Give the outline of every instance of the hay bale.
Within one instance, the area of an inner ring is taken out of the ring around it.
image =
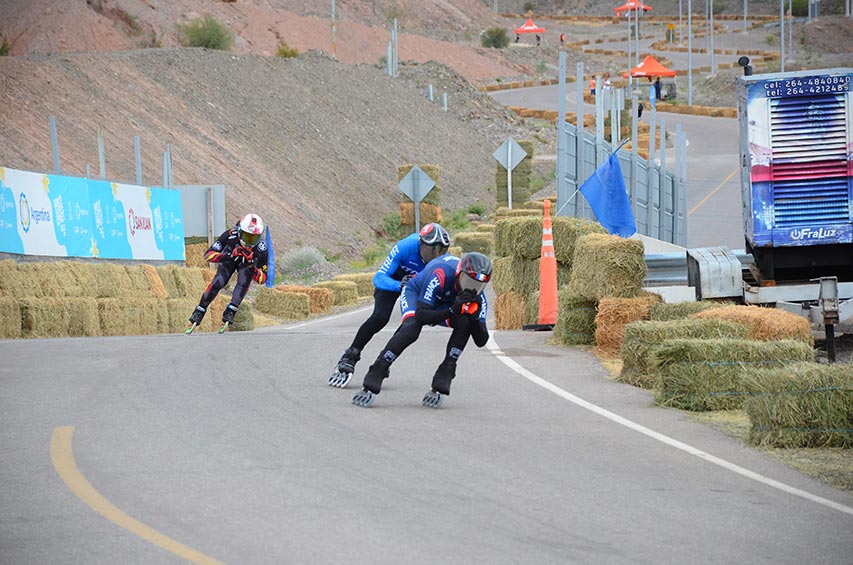
[[[312,287],[297,285],[289,285],[282,284],[272,287],[274,291],[289,293],[298,293],[308,295],[309,308],[310,314],[321,314],[331,312],[333,303],[334,295],[330,289]]]
[[[0,296],[0,339],[20,338],[22,334],[21,329],[21,311],[18,301],[14,298],[4,296]],[[0,261],[0,270],[5,266]]]
[[[373,284],[374,273],[350,273],[337,275],[332,278],[333,281],[346,281],[355,282],[357,286],[357,290],[359,297],[372,297],[375,290],[374,282]]]
[[[813,363],[803,363],[780,369],[772,369],[749,375],[747,388],[754,394],[746,399],[743,406],[749,417],[751,425],[748,441],[753,444],[768,447],[792,448],[797,447],[853,447],[853,365],[825,365]]]
[[[462,232],[454,235],[454,243],[461,247],[464,253],[471,252],[479,252],[488,256],[492,254],[493,242],[494,239],[492,234],[487,232]]]
[[[150,334],[161,333],[167,329],[166,321],[168,317],[165,304],[162,300],[154,298],[140,298],[129,301],[122,298],[102,298],[97,300],[98,313],[102,335],[115,336],[146,335]]]
[[[156,268],[150,265],[144,264],[141,266],[147,279],[151,294],[155,298],[165,299],[169,298],[169,294],[168,294]]]
[[[605,297],[629,298],[637,296],[641,291],[643,281],[646,275],[646,267],[642,241],[594,233],[578,238],[572,264],[572,272],[569,285],[572,293],[593,300],[599,301]]]
[[[99,263],[91,265],[95,280],[95,298],[115,298],[132,296],[131,288],[132,284],[126,269],[123,265],[108,263]]]
[[[534,216],[520,217],[501,220],[496,224],[494,240],[495,255],[506,256],[515,255],[527,259],[538,259],[541,253],[543,230],[541,212]],[[554,239],[555,256],[558,262],[564,265],[571,266],[573,261],[576,245],[579,238],[592,233],[606,233],[603,227],[596,222],[579,218],[552,217],[552,231]]]
[[[606,229],[597,222],[581,218],[565,217],[560,216],[552,219],[552,228],[554,240],[555,253],[558,263],[565,265],[572,265],[573,263],[578,240],[582,237],[591,234],[607,234]]]
[[[463,253],[462,248],[459,246],[451,246],[448,250],[448,254],[449,254],[456,257],[460,257]]]
[[[783,367],[793,363],[814,361],[813,349],[801,341],[765,341],[734,339],[674,339],[664,341],[652,354],[652,370],[658,374],[660,387],[656,400],[657,404],[696,411],[738,409],[749,392],[747,375],[768,368]]]
[[[298,292],[280,291],[263,287],[258,290],[255,304],[256,308],[261,312],[283,319],[291,320],[306,319],[310,314],[310,296],[306,293]]]
[[[185,246],[185,266],[188,267],[207,268],[209,263],[204,258],[206,252],[209,247],[208,243],[195,243],[193,244],[189,244]]]
[[[625,326],[633,322],[648,319],[652,305],[662,300],[658,294],[646,293],[641,296],[630,298],[604,297],[598,303],[598,308],[595,320],[595,341],[600,352],[605,355],[614,356],[618,354],[622,344]],[[573,292],[570,286],[569,292]]]
[[[74,297],[64,299],[65,304],[69,314],[68,325],[66,335],[71,337],[78,336],[102,336],[100,324],[97,299],[89,297]]]
[[[495,315],[495,328],[501,330],[519,330],[522,328],[525,308],[525,301],[523,295],[513,292],[509,292],[501,294],[497,294],[494,307]]]
[[[758,340],[767,341],[793,339],[801,341],[811,346],[815,344],[809,321],[801,316],[781,310],[748,305],[733,305],[725,307],[708,310],[691,315],[692,318],[727,320],[740,323],[750,328],[749,338]]]
[[[190,325],[188,319],[197,305],[197,301],[189,298],[171,298],[164,301],[166,309],[166,317],[167,321],[165,330],[169,333],[181,333],[187,329]],[[202,332],[208,332],[212,330],[214,326],[213,318],[209,308],[205,318],[195,331]],[[219,320],[218,316],[215,320]]]
[[[435,206],[440,206],[441,190],[441,186],[439,180],[439,166],[430,164],[418,164],[418,167],[422,170],[435,182],[435,186],[422,198],[421,202]],[[410,164],[406,164],[398,167],[398,184],[410,172],[414,165]],[[404,202],[413,202],[408,197],[403,195]],[[422,216],[422,222],[424,221]]]
[[[45,296],[39,280],[31,278],[35,275],[27,263],[23,263],[19,264],[11,260],[3,262],[3,274],[0,278],[0,287],[4,296],[20,299],[25,298],[35,298]]]
[[[725,307],[733,304],[727,301],[723,302],[717,302],[709,300],[695,302],[663,303],[655,304],[652,308],[650,320],[654,321],[668,321],[685,319],[696,313],[711,309]]]
[[[747,339],[748,328],[738,323],[719,320],[689,319],[664,321],[639,321],[628,324],[624,327],[624,334],[621,347],[622,369],[617,381],[645,388],[653,388],[657,386],[656,376],[651,370],[651,356],[656,347],[668,339],[711,339],[722,338]],[[653,315],[655,308],[660,304],[654,304],[651,310]]]
[[[475,227],[476,231],[481,232],[493,233],[495,229],[495,224],[477,224]]]
[[[186,267],[179,267],[172,265],[166,265],[158,268],[158,272],[165,287],[169,293],[170,297],[176,298],[180,297],[197,298],[202,294],[206,286],[204,273],[209,269]]]
[[[229,326],[229,331],[251,331],[255,328],[254,319],[254,315],[252,303],[247,300],[243,300],[238,309],[233,321]]]
[[[523,322],[525,325],[536,324],[538,323],[538,318],[540,302],[540,293],[538,290],[524,297],[524,305]]]
[[[492,264],[493,268],[492,272],[491,281],[495,294],[502,294],[512,292],[513,284],[511,268],[512,266],[512,257],[507,256],[505,257],[499,257],[492,260]]]
[[[551,342],[558,345],[590,345],[595,343],[595,321],[597,313],[597,302],[572,294],[565,286],[558,291],[559,303],[557,322],[553,330]]]
[[[22,337],[29,338],[63,337],[67,336],[70,314],[70,310],[61,298],[47,297],[27,297],[19,299],[21,319],[20,324]]]
[[[156,270],[159,278],[169,298],[180,298],[183,297],[179,294],[177,285],[174,274],[174,266],[170,265],[166,265],[156,268]]]
[[[9,285],[9,281],[3,279],[17,271],[17,264],[14,260],[8,259],[0,259],[0,273],[3,273],[3,277],[0,277],[0,297],[16,297],[9,289],[7,285]]]
[[[130,286],[128,290],[135,296],[142,297],[155,297],[150,286],[150,279],[142,265],[136,265],[134,266],[125,266],[130,282]]]
[[[338,280],[336,281],[328,281],[317,283],[311,286],[319,288],[326,288],[332,290],[334,297],[333,302],[335,306],[350,305],[357,304],[359,295],[356,282]]]
[[[420,216],[419,218],[421,227],[429,223],[441,223],[443,218],[442,213],[442,209],[438,206],[431,204],[422,201],[419,208]],[[401,232],[415,232],[415,212],[414,203],[412,201],[400,203]]]
[[[86,264],[77,262],[67,261],[55,261],[44,265],[50,265],[53,272],[51,276],[58,287],[51,290],[53,296],[62,297],[91,297],[94,281],[94,277]],[[79,275],[83,272],[89,273],[91,276]]]

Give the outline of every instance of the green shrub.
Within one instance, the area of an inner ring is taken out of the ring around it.
[[[792,15],[795,17],[808,17],[808,0],[792,0]]]
[[[485,216],[485,205],[479,202],[477,202],[470,205],[467,210],[469,214],[475,214],[481,216]]]
[[[506,31],[504,28],[493,27],[486,30],[481,37],[481,43],[483,47],[490,48],[504,48],[508,46],[510,41]]]
[[[0,56],[8,56],[10,51],[10,46],[8,42],[4,36],[0,33],[0,39],[2,39],[2,42],[0,42]]]
[[[281,281],[289,283],[310,284],[327,279],[333,269],[323,254],[318,250],[312,247],[300,247],[285,253],[277,262],[276,269],[276,282]]]
[[[214,18],[210,14],[206,14],[203,18],[194,20],[186,24],[177,26],[181,37],[181,44],[186,47],[197,47],[220,50],[228,50],[232,42],[232,36],[230,30]]]
[[[523,7],[523,11],[526,12],[532,12],[534,9],[534,3],[532,2],[525,2]]]
[[[283,41],[280,41],[277,47],[276,56],[283,58],[291,58],[298,57],[299,53],[298,49],[289,47],[287,43]]]
[[[391,238],[397,238],[400,236],[401,220],[400,214],[397,212],[390,212],[384,216],[384,230],[387,236]]]

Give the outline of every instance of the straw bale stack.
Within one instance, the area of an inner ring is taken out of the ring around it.
[[[330,289],[312,287],[297,285],[287,285],[281,284],[272,288],[276,291],[287,293],[298,293],[308,295],[309,310],[311,314],[321,314],[331,312],[333,303],[334,295]]]
[[[500,207],[495,210],[493,218],[496,223],[497,223],[503,220],[519,217],[537,217],[541,218],[541,213],[537,212],[536,210],[516,208],[510,209],[506,207]]]
[[[800,362],[814,361],[814,354],[811,347],[801,341],[788,340],[780,341],[765,341],[734,339],[673,339],[664,341],[652,354],[652,370],[658,374],[660,387],[656,400],[658,404],[696,411],[738,409],[749,393],[747,375],[763,369],[781,367]]]
[[[21,337],[27,338],[81,336],[94,336],[101,335],[99,328],[96,300],[89,298],[66,298],[41,297],[37,298],[23,298],[19,300]]]
[[[569,285],[572,293],[593,300],[599,301],[605,297],[629,298],[637,296],[641,291],[646,272],[644,249],[641,241],[603,234],[594,233],[578,238],[572,265],[572,274]]]
[[[275,316],[282,319],[293,320],[306,319],[310,314],[310,297],[307,293],[299,292],[284,291],[263,287],[259,289],[255,304],[257,309],[261,312]]]
[[[69,315],[68,326],[66,335],[70,337],[81,336],[99,336],[103,335],[99,320],[97,299],[89,297],[75,297],[63,299],[65,307],[68,309]]]
[[[539,290],[537,290],[525,297],[524,307],[523,322],[525,325],[538,323],[538,319],[540,298],[540,294]]]
[[[193,243],[185,246],[185,266],[192,267],[207,268],[209,264],[204,257],[205,253],[210,246],[206,243]]]
[[[148,284],[153,297],[161,299],[165,299],[169,298],[169,295],[165,288],[156,268],[150,265],[144,264],[143,263],[142,268],[145,275],[148,280]]]
[[[793,339],[802,341],[810,346],[814,346],[814,340],[809,321],[801,316],[781,310],[748,305],[734,305],[726,307],[708,310],[691,315],[692,318],[727,320],[740,323],[750,328],[749,338],[765,341]]]
[[[17,264],[14,260],[3,261],[3,276],[0,276],[0,285],[3,295],[19,299],[23,298],[40,297],[44,296],[41,283],[36,277],[36,274],[31,267],[32,263],[25,263]]]
[[[656,376],[651,369],[651,357],[656,348],[667,339],[713,339],[720,338],[747,339],[748,328],[735,322],[699,319],[665,321],[639,321],[626,324],[621,348],[622,368],[618,381],[644,388],[655,388],[657,384]],[[652,305],[652,312],[657,305]]]
[[[131,281],[126,269],[123,265],[108,263],[97,263],[89,266],[94,271],[95,279],[96,298],[112,298],[127,297],[132,295],[129,289],[131,288]]]
[[[421,202],[432,205],[436,207],[440,206],[441,192],[441,186],[439,180],[439,166],[431,164],[418,164],[418,167],[422,170],[435,182],[435,186],[422,198]],[[414,165],[410,164],[406,164],[398,167],[398,173],[397,184],[410,172]],[[413,202],[405,195],[403,195],[403,202]],[[424,221],[422,216],[422,222],[429,223]],[[400,221],[404,224],[408,223]]]
[[[648,319],[652,305],[662,300],[659,295],[652,293],[646,293],[640,296],[631,298],[603,297],[598,303],[598,308],[595,320],[595,340],[599,351],[603,354],[609,356],[614,356],[618,354],[622,345],[625,326],[629,323]],[[568,292],[573,292],[570,287]]]
[[[375,290],[373,280],[375,273],[370,273],[355,273],[341,274],[337,275],[332,278],[333,281],[346,281],[355,282],[357,286],[358,297],[372,297]]]
[[[400,229],[401,233],[411,233],[415,231],[415,208],[413,202],[409,201],[400,204]],[[420,223],[421,227],[429,223],[441,223],[443,218],[442,213],[442,209],[437,205],[421,202],[420,207]]]
[[[170,265],[167,265],[156,268],[157,273],[163,287],[169,298],[180,298],[182,297],[179,292],[175,278],[175,268]]]
[[[13,298],[4,296],[0,296],[0,339],[21,338],[21,313],[19,304],[17,300]],[[4,268],[1,264],[0,268]]]
[[[172,298],[198,298],[206,288],[205,273],[208,269],[201,268],[179,267],[172,265],[166,265],[158,268],[157,269],[164,287]]]
[[[163,301],[166,308],[166,326],[163,330],[169,333],[178,333],[187,329],[190,325],[188,319],[197,305],[197,301],[189,298],[170,298]],[[212,331],[214,324],[214,320],[218,320],[221,318],[214,316],[212,305],[208,309],[207,314],[202,322],[195,331],[202,332],[207,332]]]
[[[748,438],[750,443],[767,447],[832,447],[853,448],[853,365],[847,364],[826,365],[813,363],[803,363],[780,369],[765,370],[747,377],[748,388],[756,394],[746,399],[743,406],[751,422],[751,429]]]
[[[101,298],[97,302],[101,331],[103,335],[119,336],[142,335],[166,332],[168,326],[169,314],[165,304],[162,300],[151,298],[136,298],[132,300],[126,300],[122,298]],[[185,316],[189,316],[191,310],[185,311]]]
[[[537,259],[541,256],[542,238],[542,213],[535,216],[512,218],[500,221],[496,224],[495,233],[495,254],[501,256],[517,255],[527,259]],[[552,217],[552,229],[554,240],[555,253],[558,262],[568,266],[572,264],[577,241],[583,236],[595,233],[602,234],[606,233],[603,227],[596,222],[579,218],[560,217]]]
[[[490,224],[486,223],[484,224],[477,224],[475,227],[476,231],[481,232],[493,233],[495,229],[495,224]]]
[[[492,234],[487,232],[461,232],[454,235],[453,239],[456,244],[462,248],[463,253],[472,252],[479,252],[489,256],[492,254],[493,242],[494,238]]]
[[[243,300],[240,305],[232,323],[229,327],[229,331],[249,331],[253,330],[255,326],[254,321],[254,315],[252,303],[247,300]],[[263,289],[267,287],[259,287]]]
[[[650,319],[654,321],[662,321],[683,320],[696,313],[711,309],[724,307],[733,305],[729,301],[722,302],[718,302],[711,300],[704,300],[696,302],[662,303],[656,304],[652,307]]]
[[[152,291],[149,277],[142,265],[137,265],[133,266],[124,266],[128,274],[130,285],[127,290],[135,296],[144,297],[155,297]]]
[[[551,342],[558,345],[591,345],[595,343],[595,321],[597,313],[597,302],[570,293],[567,287],[561,287],[558,293],[559,302],[557,322],[553,330]]]
[[[317,283],[311,286],[319,288],[324,288],[332,290],[334,297],[334,306],[351,305],[355,304],[359,301],[358,286],[355,282],[340,280],[334,280],[332,281],[326,281]]]
[[[521,329],[523,322],[525,306],[525,300],[523,295],[513,292],[509,292],[502,294],[497,294],[495,302],[495,328],[502,330],[517,330]]]
[[[462,248],[459,246],[451,246],[448,251],[449,254],[456,257],[460,257],[463,253]]]
[[[8,259],[0,259],[0,273],[4,273],[4,277],[0,277],[0,297],[12,297],[14,296],[9,290],[7,286],[9,283],[5,280],[7,273],[17,272],[17,264],[14,260]]]

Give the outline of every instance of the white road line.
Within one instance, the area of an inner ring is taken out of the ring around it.
[[[727,461],[634,422],[580,398],[545,380],[523,367],[503,352],[494,340],[494,336],[490,336],[487,347],[495,356],[511,369],[523,377],[549,391],[581,407],[621,425],[725,469],[784,492],[815,502],[843,513],[853,515],[853,508],[818,496],[785,484]]]
[[[367,307],[361,308],[351,311],[335,315],[315,319],[292,325],[285,326],[285,329],[296,329],[317,323],[329,321],[354,314],[361,313],[371,310],[374,306],[369,306]]]

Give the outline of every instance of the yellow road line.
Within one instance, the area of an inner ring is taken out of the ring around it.
[[[733,176],[739,172],[739,169],[735,169],[716,187],[698,203],[690,210],[688,211],[687,215],[688,217],[692,215],[724,186]]]
[[[128,515],[112,504],[99,493],[94,488],[82,474],[74,461],[72,450],[72,439],[74,427],[55,427],[51,436],[50,453],[55,470],[72,492],[86,504],[112,522],[148,541],[188,561],[208,565],[222,565],[220,561],[214,559],[184,545],[153,529]]]

